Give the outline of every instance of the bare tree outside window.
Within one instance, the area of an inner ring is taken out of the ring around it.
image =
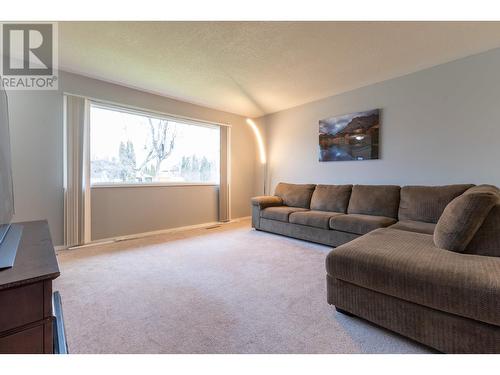
[[[218,183],[220,170],[220,129],[216,126],[198,125],[192,122],[188,123],[151,116],[125,112],[99,106],[91,107],[91,184],[127,183],[192,182],[209,183]]]
[[[157,120],[155,125],[152,118],[148,118],[150,133],[148,138],[148,142],[144,147],[148,152],[146,158],[142,164],[138,169],[138,171],[142,171],[152,160],[153,162],[152,169],[148,170],[155,178],[160,171],[160,167],[163,161],[167,159],[171,154],[174,148],[176,136],[176,125],[161,119]]]

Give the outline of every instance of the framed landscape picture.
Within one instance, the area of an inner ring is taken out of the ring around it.
[[[319,121],[319,161],[342,161],[379,159],[380,109],[371,110],[330,117]]]

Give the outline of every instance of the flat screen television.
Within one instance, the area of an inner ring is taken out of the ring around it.
[[[7,95],[4,89],[0,86],[0,270],[6,268],[12,267],[19,242],[20,237],[19,226],[10,225],[14,214],[14,204],[13,185],[11,163],[11,153],[9,127],[9,121],[8,100]]]

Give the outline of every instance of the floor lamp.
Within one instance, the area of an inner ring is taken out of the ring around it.
[[[266,192],[267,168],[267,165],[265,149],[262,136],[259,129],[253,120],[249,118],[246,119],[247,124],[251,127],[254,133],[256,138],[259,151],[259,153],[260,161],[263,166],[263,193],[265,196]]]

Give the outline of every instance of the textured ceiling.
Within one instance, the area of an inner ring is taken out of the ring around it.
[[[271,113],[383,80],[399,76],[469,55],[500,47],[500,22],[226,22],[60,22],[59,27],[60,69],[129,86],[194,103],[250,117]]]

